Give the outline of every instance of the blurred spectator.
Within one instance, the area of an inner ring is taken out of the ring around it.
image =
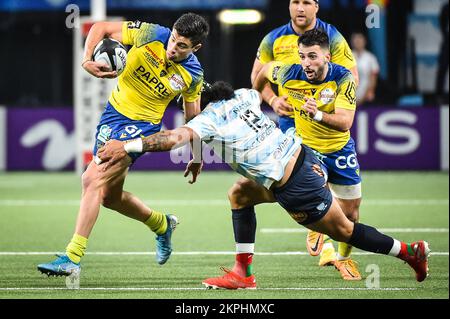
[[[444,87],[447,82],[446,77],[449,65],[449,38],[448,40],[449,34],[449,4],[448,2],[443,5],[441,10],[440,19],[440,27],[442,35],[442,42],[439,59],[439,64],[436,82],[436,93],[441,96],[444,92]]]
[[[356,94],[357,98],[357,105],[361,105],[366,103],[371,102],[375,99],[375,94],[379,70],[379,65],[376,57],[370,52],[366,50],[366,46],[367,42],[365,36],[361,33],[353,33],[351,39],[353,54],[356,59],[359,76],[359,83]]]

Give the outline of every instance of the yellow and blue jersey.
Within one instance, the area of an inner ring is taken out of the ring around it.
[[[292,20],[289,23],[278,28],[272,31],[264,37],[258,49],[257,58],[262,64],[275,61],[283,62],[289,64],[300,64],[301,60],[298,51],[298,40],[301,35],[296,33],[292,26]],[[342,35],[334,26],[317,19],[315,27],[327,33],[330,43],[331,62],[338,64],[345,67],[349,70],[356,66],[356,61],[350,48],[346,40]]]
[[[133,22],[124,22],[122,28],[122,44],[133,46],[128,53],[126,68],[118,78],[118,84],[111,94],[109,101],[119,113],[133,120],[144,121],[159,124],[167,106],[174,97],[181,93],[185,101],[194,102],[200,97],[203,80],[203,70],[196,56],[192,54],[186,59],[178,63],[168,60],[166,56],[167,45],[171,35],[171,30],[156,24],[145,23],[138,21]]]
[[[274,30],[265,36],[260,45],[257,56],[258,60],[263,64],[274,61],[278,61],[290,64],[300,64],[301,60],[298,51],[298,40],[301,35],[297,34],[292,27],[292,20],[289,23]],[[348,44],[344,37],[342,35],[334,26],[317,19],[315,28],[324,31],[328,36],[330,44],[331,62],[338,64],[350,70],[352,68],[356,66],[356,61]]]
[[[350,131],[344,132],[337,131],[311,119],[306,112],[301,108],[306,102],[306,98],[314,98],[320,111],[332,114],[339,108],[356,111],[356,87],[354,78],[350,71],[339,65],[332,63],[328,63],[328,72],[324,81],[317,83],[313,83],[309,82],[301,64],[286,64],[279,62],[274,62],[268,70],[266,76],[272,83],[279,85],[281,91],[279,95],[284,95],[288,96],[288,102],[293,106],[294,110],[296,132],[303,138],[303,143],[323,154],[335,152],[342,149],[348,142],[350,138]]]

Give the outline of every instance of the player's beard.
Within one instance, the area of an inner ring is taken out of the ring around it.
[[[315,76],[309,81],[316,82],[320,82],[322,78],[325,71],[325,64],[323,66],[319,67],[318,67],[317,71],[313,72],[315,73]]]

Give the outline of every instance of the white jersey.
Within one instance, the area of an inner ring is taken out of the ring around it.
[[[215,153],[235,171],[269,189],[273,182],[281,180],[284,175],[285,167],[292,156],[301,145],[301,138],[295,135],[295,130],[291,129],[284,134],[261,110],[260,105],[261,101],[258,91],[247,89],[240,89],[235,91],[235,97],[229,100],[210,103],[205,110],[185,125],[195,131],[199,137],[213,149]]]

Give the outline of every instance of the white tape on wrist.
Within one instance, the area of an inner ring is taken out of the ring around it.
[[[143,143],[141,138],[137,139],[135,139],[125,143],[124,148],[127,153],[142,153],[143,149]]]
[[[323,119],[323,112],[318,110],[313,118],[313,120],[318,121],[316,122],[321,122]]]
[[[100,165],[102,162],[102,160],[97,156],[94,157],[94,162],[98,165]]]

